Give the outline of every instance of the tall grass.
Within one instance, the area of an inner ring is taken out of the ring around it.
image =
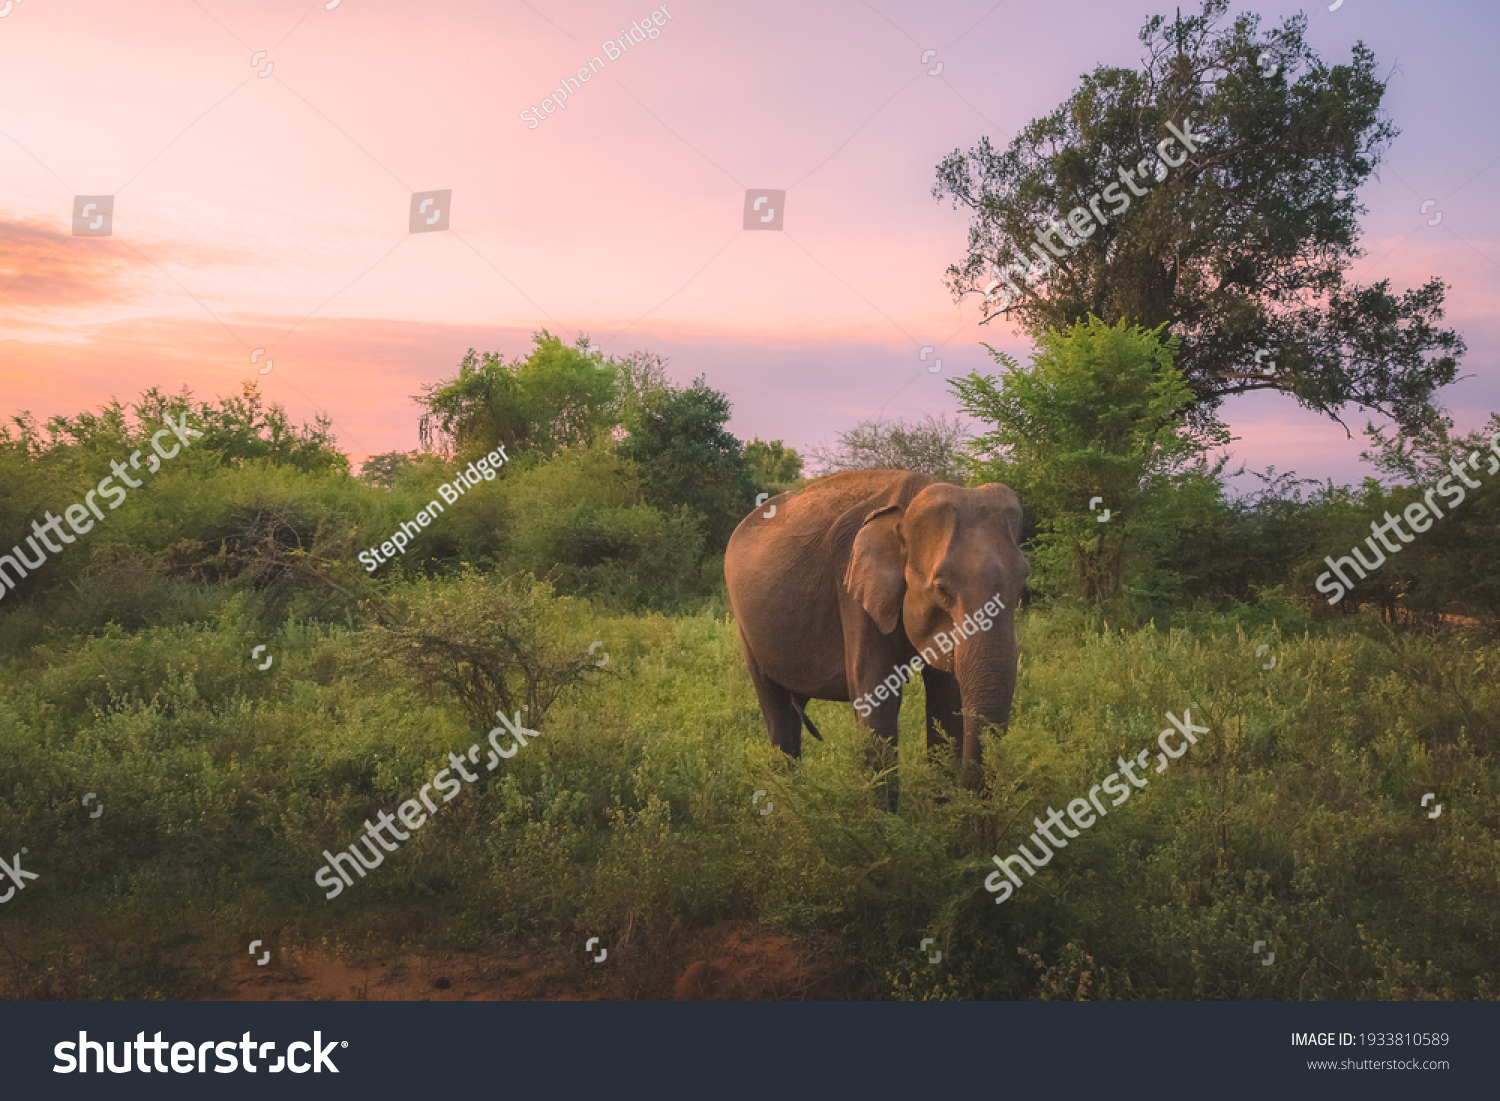
[[[393,810],[484,735],[453,701],[390,674],[377,626],[290,620],[269,637],[243,594],[196,623],[79,635],[58,631],[0,671],[0,841],[42,877],[0,910],[0,991],[20,997],[192,997],[206,994],[249,941],[480,948],[526,944],[574,960],[582,936],[599,936],[633,967],[640,994],[664,992],[682,943],[701,927],[734,918],[805,938],[880,998],[1492,998],[1500,995],[1499,646],[1458,636],[1397,635],[1371,618],[1282,633],[1257,609],[1124,630],[1061,609],[1023,615],[1021,677],[1009,733],[986,744],[987,795],[959,787],[950,755],[927,757],[919,697],[902,708],[901,813],[878,812],[849,706],[815,701],[811,710],[824,737],[791,763],[769,747],[731,623],[717,604],[694,616],[612,615],[575,601],[567,641],[583,652],[596,639],[611,656],[600,684],[568,691],[547,711],[539,740],[455,797],[380,866],[330,902],[313,879],[326,850],[347,848],[379,810]],[[1080,796],[1188,708],[1209,733],[1126,804],[1084,832],[1002,906],[982,887],[994,854],[1007,855],[1032,832],[1031,819]],[[933,936],[944,960],[930,966],[917,946]],[[262,642],[276,660],[265,672],[248,655]],[[89,791],[107,808],[94,820],[79,801]],[[1251,953],[1254,941],[1268,940],[1274,966]],[[1430,791],[1444,809],[1436,819],[1420,801]]]

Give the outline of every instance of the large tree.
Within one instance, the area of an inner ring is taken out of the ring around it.
[[[1296,15],[1263,36],[1252,13],[1222,24],[1229,0],[1204,0],[1202,14],[1150,19],[1139,34],[1146,51],[1141,71],[1100,65],[1053,114],[1034,120],[1000,153],[984,138],[967,154],[956,150],[939,164],[933,195],[972,209],[967,259],[947,270],[954,296],[985,292],[984,321],[1004,312],[1034,336],[1092,316],[1155,328],[1165,323],[1182,344],[1178,363],[1201,402],[1192,415],[1207,418],[1225,396],[1261,389],[1279,389],[1333,418],[1349,403],[1379,411],[1414,429],[1435,389],[1453,381],[1465,344],[1454,331],[1441,328],[1445,284],[1435,277],[1419,289],[1393,292],[1388,280],[1364,287],[1345,282],[1345,272],[1359,256],[1357,191],[1398,131],[1380,111],[1384,88],[1370,50],[1356,43],[1349,65],[1326,66],[1305,42],[1306,16]],[[1050,219],[1066,220],[1081,207],[1086,214],[1061,230],[1052,256],[1030,248]],[[1096,219],[1100,194],[1126,183],[1132,173],[1130,205]],[[1030,275],[1013,296],[997,281],[1004,268],[1020,262]],[[1157,143],[1173,136],[1169,122],[1196,147],[1168,146],[1171,168],[1157,160]]]

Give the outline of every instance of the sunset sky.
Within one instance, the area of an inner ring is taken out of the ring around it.
[[[703,375],[733,401],[732,431],[807,448],[866,418],[956,411],[944,379],[991,366],[982,339],[1026,360],[1031,344],[1001,321],[979,327],[976,298],[955,303],[943,285],[943,269],[964,257],[969,215],[930,197],[938,161],[987,135],[1002,149],[1028,121],[1055,108],[1097,64],[1138,65],[1142,21],[1176,5],[1148,0],[1047,4],[1008,0],[718,3],[672,0],[659,37],[629,47],[534,129],[519,116],[636,22],[664,9],[649,3],[461,0],[436,4],[327,0],[146,0],[142,3],[0,0],[0,364],[0,415],[75,413],[156,385],[210,398],[254,378],[299,421],[325,412],[352,456],[416,447],[419,389],[451,373],[468,347],[518,354],[542,326],[571,340],[585,332],[615,355],[642,348],[667,356],[676,381]],[[1450,283],[1448,320],[1469,342],[1460,383],[1440,395],[1465,430],[1500,408],[1500,217],[1495,4],[1346,0],[1308,7],[1310,41],[1327,64],[1345,63],[1361,39],[1390,73],[1386,110],[1402,132],[1362,194],[1365,251],[1351,279],[1413,289],[1436,274]],[[1279,395],[1257,394],[1225,405],[1242,461],[1344,482],[1362,477],[1361,439]],[[786,189],[783,232],[742,230],[746,189]],[[74,195],[114,195],[111,237],[72,236]],[[452,189],[449,230],[409,233],[412,193]],[[1295,4],[1237,5],[1276,26]],[[275,363],[268,375],[250,362],[258,347]]]

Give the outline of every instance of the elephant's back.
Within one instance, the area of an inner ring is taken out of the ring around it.
[[[731,604],[741,622],[765,601],[768,590],[779,592],[786,599],[822,603],[836,596],[856,534],[867,513],[890,504],[904,505],[934,479],[912,472],[893,470],[848,471],[817,479],[794,493],[784,494],[757,507],[737,526],[726,547],[725,570]],[[772,516],[764,515],[774,504]]]

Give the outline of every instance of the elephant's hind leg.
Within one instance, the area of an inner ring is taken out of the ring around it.
[[[747,665],[770,736],[772,744],[791,757],[799,757],[801,750],[802,717],[792,698],[790,691],[768,680],[761,670],[752,653],[746,646]]]

